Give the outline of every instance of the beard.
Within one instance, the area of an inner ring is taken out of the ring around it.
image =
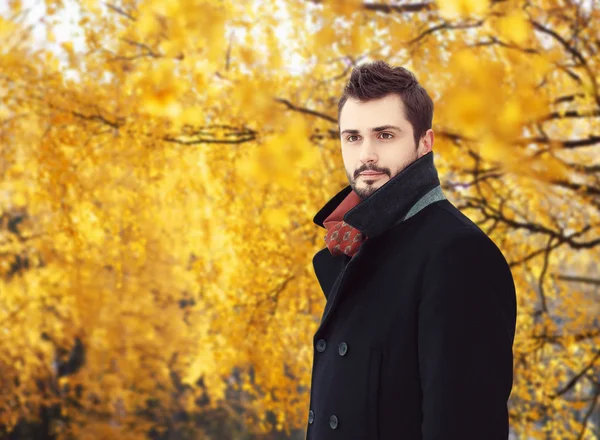
[[[357,179],[349,179],[351,187],[361,200],[364,200],[374,193],[379,187],[383,186],[383,183],[378,186],[374,186],[379,182],[376,181],[384,178],[380,177],[375,180],[363,179],[362,177],[358,177],[365,183],[361,183],[362,187],[357,187]],[[384,173],[389,176],[389,172],[385,171]]]
[[[379,180],[385,179],[385,177],[381,177],[374,179],[364,178],[360,176],[353,178],[346,172],[349,183],[352,189],[362,201],[370,196],[381,187],[383,186],[418,158],[418,152],[415,150],[415,157],[405,162],[392,174],[390,170],[386,168],[376,169],[389,177],[389,179],[380,183]],[[357,180],[361,178],[360,187],[357,186]]]

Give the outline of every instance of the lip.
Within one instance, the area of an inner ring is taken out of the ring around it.
[[[385,173],[361,173],[360,176],[367,176],[372,177],[381,176]]]

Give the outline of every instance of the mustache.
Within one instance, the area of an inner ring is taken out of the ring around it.
[[[370,168],[364,168],[356,171],[355,177],[356,177],[362,173],[368,171],[379,173],[389,174],[387,170],[382,169]]]

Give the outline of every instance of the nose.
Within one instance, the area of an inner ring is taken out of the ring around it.
[[[366,138],[361,145],[361,149],[359,158],[361,162],[366,163],[370,161],[375,162],[377,161],[377,157],[374,146],[370,138]]]

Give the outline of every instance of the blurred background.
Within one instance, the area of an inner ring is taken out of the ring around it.
[[[435,159],[446,196],[497,242],[511,266],[517,287],[518,317],[514,353],[514,385],[510,400],[511,439],[600,439],[600,4],[593,0],[379,0],[107,0],[1,0],[0,5],[0,439],[304,439],[308,410],[313,338],[326,302],[312,269],[312,256],[324,247],[323,231],[311,221],[320,206],[347,184],[337,130],[337,102],[353,66],[379,58],[412,71],[434,100]]]

